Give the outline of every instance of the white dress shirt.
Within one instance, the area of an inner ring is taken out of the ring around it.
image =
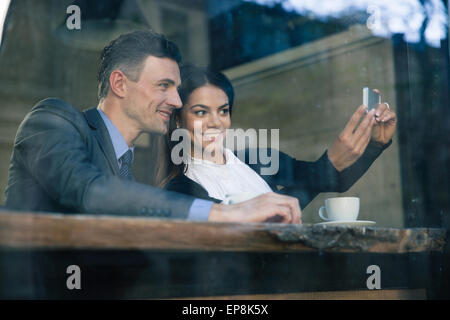
[[[268,184],[253,170],[247,165],[236,157],[232,151],[225,148],[224,155],[226,160],[226,164],[217,164],[207,160],[203,160],[191,157],[191,161],[188,165],[187,172],[184,174],[189,178],[198,183],[207,191],[209,196],[220,200],[224,200],[226,195],[235,193],[248,192],[266,193],[272,191]]]

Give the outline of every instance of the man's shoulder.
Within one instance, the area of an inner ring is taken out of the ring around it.
[[[19,127],[16,136],[16,143],[21,141],[39,132],[45,132],[51,130],[67,131],[68,132],[72,130],[89,133],[90,132],[88,123],[83,113],[73,106],[63,100],[55,98],[47,98],[37,103],[25,117]]]
[[[82,112],[80,111],[72,105],[59,98],[47,98],[40,101],[31,109],[30,113],[42,112],[42,111],[46,112],[50,112],[61,116],[78,117],[82,116]]]
[[[89,122],[87,118],[86,113],[81,111],[72,105],[61,99],[55,98],[47,98],[37,103],[24,118],[21,127],[26,126],[36,127],[57,126],[75,126],[75,127],[87,129]]]

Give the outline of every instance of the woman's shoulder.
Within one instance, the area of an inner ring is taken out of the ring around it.
[[[213,201],[218,203],[222,201],[211,197],[209,197],[208,193],[201,185],[187,177],[187,176],[183,174],[177,176],[169,181],[165,187],[166,190],[171,191],[177,192],[193,196],[199,198]]]

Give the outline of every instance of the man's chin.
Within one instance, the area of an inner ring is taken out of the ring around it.
[[[147,133],[155,135],[166,135],[168,132],[168,126],[163,126],[159,128],[148,128],[146,131]]]
[[[155,135],[162,136],[163,136],[167,134],[168,132],[168,130],[164,131],[151,132]]]

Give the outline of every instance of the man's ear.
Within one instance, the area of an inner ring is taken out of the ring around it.
[[[110,77],[109,76],[110,87],[111,91],[117,96],[121,98],[125,97],[127,88],[126,82],[128,80],[126,76],[122,71],[118,70],[114,70],[113,72],[112,70]]]

